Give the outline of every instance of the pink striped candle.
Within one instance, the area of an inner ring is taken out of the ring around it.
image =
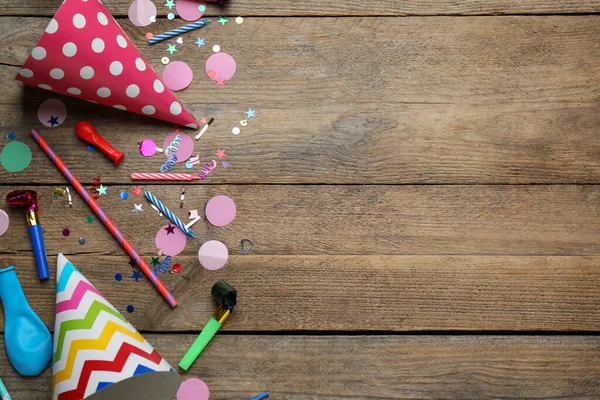
[[[199,179],[201,177],[190,174],[164,173],[131,173],[131,180],[159,180],[182,181],[190,181]]]

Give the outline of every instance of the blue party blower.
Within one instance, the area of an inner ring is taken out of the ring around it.
[[[50,276],[47,260],[46,251],[38,211],[37,192],[30,190],[17,190],[9,193],[5,199],[8,204],[20,206],[25,213],[29,229],[29,232],[35,257],[39,278],[41,280],[47,280]]]
[[[24,376],[36,376],[41,374],[48,365],[52,356],[53,344],[51,334],[46,326],[29,306],[13,267],[11,266],[0,270],[0,297],[4,311],[5,326],[4,335],[6,351],[9,360],[17,372]]]

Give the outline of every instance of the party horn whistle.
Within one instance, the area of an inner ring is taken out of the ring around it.
[[[25,213],[29,229],[29,233],[33,248],[38,272],[40,280],[44,280],[49,279],[50,275],[48,266],[45,246],[38,211],[37,192],[30,190],[15,190],[6,195],[6,203],[13,205],[20,206]]]
[[[216,311],[180,362],[179,367],[187,371],[213,337],[230,315],[236,303],[237,295],[237,291],[224,281],[220,280],[212,288],[211,293],[218,306]]]
[[[91,144],[102,151],[103,153],[113,161],[115,165],[119,165],[123,159],[125,154],[119,151],[115,148],[98,133],[91,123],[85,121],[81,121],[76,124],[75,129],[77,136],[81,139]]]

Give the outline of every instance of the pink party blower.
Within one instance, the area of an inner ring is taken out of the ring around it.
[[[71,172],[56,154],[41,135],[34,129],[29,133],[46,154],[50,158],[65,177],[110,232],[117,240],[137,264],[145,275],[156,288],[171,307],[177,306],[178,302],[153,272],[148,265],[140,256],[127,239],[123,235],[113,222],[99,206],[97,202],[92,198],[79,181]]]

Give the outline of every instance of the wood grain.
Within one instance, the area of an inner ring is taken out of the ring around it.
[[[600,279],[599,257],[379,256],[242,256],[234,247],[227,265],[219,272],[209,272],[200,267],[196,257],[180,256],[173,258],[183,267],[180,274],[160,274],[160,278],[180,301],[180,305],[172,311],[146,279],[134,282],[127,257],[81,254],[67,256],[113,305],[140,330],[166,332],[198,332],[214,313],[216,306],[210,295],[210,287],[221,278],[239,290],[238,304],[232,316],[222,329],[236,332],[325,331],[593,331],[600,329],[600,308],[597,301],[597,283]],[[28,299],[48,327],[53,331],[55,300],[55,256],[49,256],[52,278],[50,282],[39,283],[32,256],[0,256],[0,265],[15,265]],[[125,310],[130,303],[135,306],[135,312],[129,315]],[[114,280],[115,273],[121,273],[124,278],[120,283]]]
[[[491,399],[504,398],[537,399],[556,399],[597,398],[600,394],[600,368],[597,361],[600,354],[600,338],[590,336],[550,337],[464,336],[356,336],[260,336],[218,335],[184,377],[199,377],[209,385],[211,400],[245,399],[269,390],[272,399],[307,400],[311,399],[338,400],[429,398]],[[43,400],[50,399],[51,385],[50,368],[38,377],[25,380],[15,374],[2,353],[0,368],[3,380],[14,399]],[[172,365],[176,365],[194,339],[194,335],[150,335],[144,335]]]
[[[355,0],[301,1],[281,0],[276,3],[265,0],[235,0],[224,6],[208,5],[206,16],[229,15],[234,17],[238,15],[251,16],[328,16],[369,16],[454,15],[487,15],[510,14],[524,15],[531,14],[568,14],[600,12],[600,6],[594,0],[563,0],[559,2],[551,0],[466,0],[458,2],[454,0],[407,0],[403,1],[381,0],[371,3]],[[61,0],[33,0],[28,2],[26,7],[16,0],[3,0],[0,15],[25,15],[30,16],[45,15],[52,16],[61,4]],[[103,2],[114,15],[126,16],[131,2],[126,0],[107,0]],[[164,0],[155,0],[157,10],[162,17],[166,16],[169,10],[163,6]]]
[[[153,194],[183,219],[187,219],[187,210],[198,209],[201,216],[208,200],[216,195],[229,195],[237,204],[237,219],[227,227],[215,227],[202,220],[193,227],[197,240],[190,239],[184,255],[194,256],[200,244],[209,239],[221,240],[231,249],[237,249],[242,238],[249,238],[256,244],[255,255],[377,255],[386,254],[409,255],[597,255],[600,251],[600,226],[592,222],[600,219],[600,186],[420,186],[228,185],[188,185],[186,192],[186,206],[182,209],[178,208],[181,186],[149,186]],[[53,197],[53,186],[33,187],[39,192],[41,213],[47,249],[51,253],[106,255],[123,254],[121,247],[98,221],[90,225],[84,220],[91,212],[80,198],[75,196],[72,209],[68,207],[66,197]],[[99,204],[140,252],[147,255],[156,253],[155,234],[170,221],[154,213],[146,200],[131,193],[133,186],[108,186],[107,195],[99,198]],[[3,254],[11,254],[32,251],[22,212],[11,207],[8,211],[14,226],[3,236]],[[133,203],[142,203],[145,211],[137,217],[133,211]],[[35,168],[55,169],[47,159]],[[120,191],[129,191],[131,197],[125,201],[119,197]],[[0,191],[1,197],[17,187],[5,186]],[[61,235],[64,228],[70,228],[71,236],[66,238]],[[84,247],[77,243],[80,237],[88,239]]]
[[[211,50],[200,50],[187,41],[173,58],[187,61],[197,73],[193,85],[177,95],[199,117],[214,116],[216,121],[196,147],[203,160],[212,160],[217,147],[226,148],[232,169],[211,176],[211,183],[300,183],[457,184],[600,183],[600,144],[596,134],[600,121],[597,100],[600,94],[600,82],[596,70],[600,57],[597,38],[600,33],[600,16],[577,17],[441,18],[354,18],[256,19],[235,27],[208,26],[205,35],[216,43],[228,44],[240,67],[234,79],[224,88],[217,88],[203,75],[204,59]],[[161,157],[141,158],[136,148],[138,141],[149,137],[161,143],[172,126],[145,118],[68,98],[70,118],[64,126],[43,131],[59,154],[97,162],[100,174],[110,183],[127,183],[130,171],[158,171]],[[4,94],[0,100],[0,120],[23,139],[32,127],[39,127],[36,116],[38,104],[50,95],[12,80],[18,68],[0,65]],[[9,41],[8,50],[0,54],[2,64],[21,65],[43,30],[46,19],[5,17],[0,25],[0,36]],[[83,118],[90,120],[115,146],[128,154],[121,168],[114,168],[109,161],[88,151],[73,134],[74,123]],[[125,22],[125,29],[134,38],[152,65],[161,71],[164,46],[147,47],[142,40],[145,30]],[[231,134],[249,106],[258,109],[257,116],[239,137]],[[38,170],[34,177],[36,183],[59,183],[53,170]],[[75,174],[88,178],[92,177],[86,163],[71,162]],[[22,181],[22,174],[2,174],[3,183]],[[161,30],[169,25],[160,21]]]

